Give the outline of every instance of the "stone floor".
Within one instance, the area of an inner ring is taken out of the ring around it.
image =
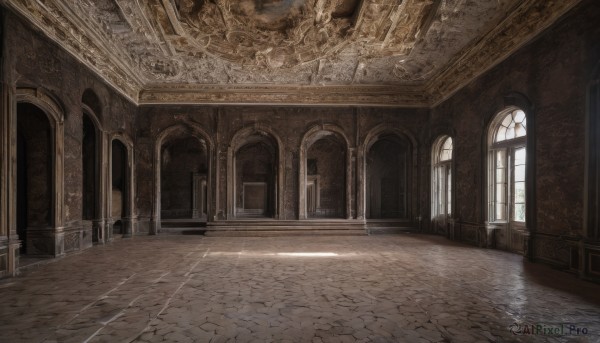
[[[353,342],[563,342],[600,342],[600,285],[577,280],[571,275],[537,264],[525,263],[520,256],[498,251],[480,249],[451,242],[439,237],[405,234],[393,236],[337,237],[221,238],[195,236],[160,236],[123,239],[106,246],[99,246],[26,271],[19,277],[0,281],[0,342]]]

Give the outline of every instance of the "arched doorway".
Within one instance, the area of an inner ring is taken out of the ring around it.
[[[337,127],[328,125],[323,127],[314,127],[306,133],[302,141],[300,152],[301,156],[300,179],[300,219],[325,218],[350,218],[349,195],[349,180],[350,176],[348,162],[348,141]]]
[[[206,220],[207,216],[206,210],[207,196],[206,182],[208,175],[208,152],[206,142],[196,137],[175,137],[163,143],[161,150],[161,180],[160,184],[161,190],[161,219],[187,219],[196,218]]]
[[[19,239],[22,243],[21,253],[39,255],[54,255],[53,245],[41,244],[37,238],[52,229],[54,221],[53,197],[54,189],[53,179],[54,175],[53,170],[54,161],[53,154],[53,130],[50,122],[45,112],[34,104],[22,102],[17,104],[17,231]]]
[[[93,226],[92,241],[97,242],[103,240],[102,227],[98,223],[101,217],[100,208],[100,181],[99,179],[101,174],[99,156],[99,130],[90,116],[84,110],[82,118],[82,218],[84,225],[90,228]]]
[[[389,134],[380,136],[376,142],[372,144],[367,153],[366,160],[367,167],[366,184],[366,193],[367,197],[366,210],[366,219],[402,219],[407,218],[408,210],[408,175],[410,159],[410,145],[403,139],[397,135]]]
[[[163,214],[172,219],[179,218],[196,223],[210,220],[214,204],[211,200],[212,189],[211,164],[214,154],[214,146],[208,134],[198,126],[191,124],[173,126],[166,129],[158,136],[155,147],[155,156],[154,163],[155,169],[152,225],[149,234],[158,234],[161,229],[161,222]],[[182,189],[182,193],[178,195],[171,189],[167,190],[168,185]],[[169,194],[162,195],[164,189]],[[179,177],[179,180],[173,180],[173,177]],[[161,209],[166,205],[165,212]],[[205,180],[205,182],[196,182],[199,180]],[[179,197],[184,199],[175,199]]]
[[[284,178],[283,169],[284,151],[281,140],[270,128],[256,123],[254,126],[241,129],[233,136],[228,151],[227,168],[228,172],[227,189],[227,219],[253,218],[272,218],[279,219],[283,218],[283,199],[281,195],[283,191]]]
[[[121,141],[114,139],[111,145],[111,211],[110,216],[113,223],[113,234],[118,234],[125,235],[126,233],[122,220],[126,215],[128,205],[129,191],[127,173],[128,160],[127,153],[127,149]]]
[[[135,191],[134,187],[135,183],[134,180],[133,141],[127,136],[121,133],[116,133],[111,136],[109,142],[110,151],[109,160],[108,203],[107,212],[109,226],[108,236],[119,235],[123,237],[129,237],[137,233],[137,219],[134,212]]]
[[[247,137],[239,148],[234,152],[235,168],[235,177],[234,184],[235,196],[234,200],[235,216],[238,218],[259,217],[274,217],[276,213],[277,154],[277,143],[269,136],[256,133]]]
[[[418,191],[417,162],[417,143],[413,136],[410,132],[391,123],[382,123],[371,129],[366,135],[358,151],[358,173],[357,218],[366,219],[376,227],[378,222],[397,223],[393,225],[412,225],[412,221],[419,220],[413,216],[418,212],[418,203],[416,195]]]

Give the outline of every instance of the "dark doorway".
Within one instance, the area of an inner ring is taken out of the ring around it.
[[[202,197],[203,201],[202,203],[206,204],[206,187],[203,188],[203,194],[198,194],[200,186],[194,187],[198,182],[194,182],[195,179],[206,179],[208,168],[207,147],[203,140],[192,137],[187,137],[183,138],[175,138],[163,144],[161,151],[161,219],[188,219],[193,218],[200,209],[195,207],[201,202],[195,202],[195,198]]]
[[[127,150],[124,144],[118,140],[112,140],[111,152],[112,159],[111,164],[112,168],[111,173],[112,184],[111,197],[112,201],[111,206],[111,218],[116,221],[114,225],[116,229],[118,221],[128,215],[127,210],[129,195],[127,175]],[[121,231],[122,229],[123,225],[121,225]],[[122,234],[124,232],[117,232]]]
[[[40,108],[28,103],[18,103],[17,108],[17,233],[22,243],[21,254],[51,254],[52,252],[42,247],[33,247],[30,237],[34,231],[45,230],[52,226],[53,217],[52,208],[52,198],[53,192],[52,181],[52,133],[50,123],[46,115]]]
[[[22,243],[20,251],[22,255],[27,253],[26,237],[27,221],[27,206],[28,202],[27,197],[27,158],[26,139],[22,131],[24,130],[18,130],[17,139],[17,231],[19,239]]]
[[[317,140],[308,148],[306,166],[307,164],[307,188],[306,192],[307,210],[307,216],[310,218],[345,218],[345,213],[346,193],[345,189],[346,185],[346,150],[345,145],[339,137],[333,134],[329,134]]]
[[[407,184],[408,145],[405,141],[394,135],[382,137],[372,145],[367,154],[367,218],[372,219],[407,218]]]
[[[97,162],[96,127],[88,115],[84,114],[83,119],[82,160],[82,192],[83,196],[82,207],[82,219],[89,221],[97,219],[97,208],[98,202],[97,189],[98,185],[97,178],[97,169],[98,164]]]
[[[267,135],[255,134],[246,138],[245,144],[238,149],[235,154],[235,203],[236,217],[273,217],[276,212],[277,145]]]

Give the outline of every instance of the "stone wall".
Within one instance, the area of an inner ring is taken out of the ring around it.
[[[2,107],[3,117],[10,122],[19,122],[19,107],[13,106],[17,101],[25,103],[33,102],[48,115],[52,128],[51,136],[57,139],[46,145],[48,149],[55,149],[50,156],[59,151],[52,177],[59,180],[63,185],[52,194],[52,224],[50,230],[44,233],[42,240],[48,240],[48,246],[52,247],[48,255],[55,256],[92,246],[92,228],[82,221],[83,184],[82,161],[83,118],[83,93],[94,94],[98,101],[91,106],[97,121],[99,136],[96,143],[105,147],[100,151],[108,156],[110,135],[117,132],[129,137],[134,138],[133,123],[137,110],[135,105],[106,85],[102,79],[90,71],[70,55],[36,31],[32,29],[14,14],[4,10],[4,28],[8,28],[3,40],[3,67],[2,82],[3,100],[8,104]],[[16,134],[3,125],[3,137],[8,137],[8,155],[16,154]],[[102,195],[98,195],[98,201],[108,201],[107,171],[102,170],[103,181],[98,180],[98,186],[103,186]],[[8,230],[2,231],[9,241],[16,242],[16,223],[7,222]],[[96,214],[95,225],[105,225],[110,219],[103,208],[102,213]],[[16,190],[16,185],[7,184],[7,199],[14,199]],[[108,167],[109,163],[98,162],[100,166]],[[11,163],[7,165],[10,174]],[[58,187],[55,179],[51,182]],[[59,204],[55,199],[62,198]],[[8,213],[0,212],[3,217]],[[17,258],[10,258],[14,263]]]
[[[533,172],[530,180],[534,184],[527,193],[533,200],[527,225],[532,234],[530,253],[532,257],[563,266],[569,266],[569,251],[584,235],[584,179],[586,144],[586,92],[592,70],[600,58],[599,27],[600,7],[597,2],[587,1],[541,36],[465,87],[449,99],[433,109],[431,113],[433,127],[449,127],[454,139],[455,157],[455,217],[466,235],[474,236],[471,230],[485,229],[485,150],[487,126],[493,116],[519,98],[529,102],[528,121],[528,133],[533,165],[528,167]]]
[[[428,182],[429,174],[426,156],[428,136],[427,131],[428,111],[419,109],[381,108],[262,106],[142,106],[136,123],[136,165],[138,208],[142,230],[150,230],[150,222],[153,218],[156,195],[152,191],[156,171],[153,162],[157,147],[157,138],[164,132],[178,127],[192,135],[202,131],[212,146],[208,147],[215,152],[210,164],[212,177],[209,181],[213,191],[210,197],[212,220],[224,220],[227,216],[228,150],[236,136],[245,130],[260,132],[276,142],[284,160],[278,161],[282,171],[282,194],[277,195],[282,199],[281,219],[292,220],[299,218],[299,193],[300,149],[303,137],[312,127],[335,126],[349,143],[352,178],[350,185],[351,218],[357,217],[359,183],[358,175],[364,161],[360,160],[357,153],[364,144],[371,130],[383,127],[409,137],[408,141],[414,141],[410,155],[414,162],[409,179],[409,213],[407,217],[413,220],[421,214],[421,207],[429,201],[419,196],[419,190]]]

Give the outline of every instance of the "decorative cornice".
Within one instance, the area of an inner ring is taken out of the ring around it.
[[[159,86],[143,90],[140,94],[139,105],[160,104],[236,104],[253,105],[266,104],[289,105],[321,105],[342,106],[357,105],[380,106],[413,107],[427,107],[429,102],[424,96],[425,92],[417,87],[407,87],[379,85],[317,86],[293,85],[205,85],[199,86],[179,85],[166,88]]]
[[[3,5],[13,10],[23,17],[69,53],[80,62],[89,68],[104,80],[117,91],[135,103],[137,103],[139,92],[143,83],[137,75],[121,61],[125,54],[118,48],[99,35],[92,38],[88,36],[94,30],[84,29],[86,24],[83,20],[77,23],[73,22],[71,16],[65,15],[65,8],[60,8],[54,1],[44,1],[44,5],[40,3],[33,4],[31,0],[20,0],[16,1],[0,0]]]
[[[425,88],[431,101],[430,107],[437,106],[472,81],[503,61],[548,28],[560,18],[582,1],[580,0],[524,0],[502,22],[451,62],[428,82]]]

